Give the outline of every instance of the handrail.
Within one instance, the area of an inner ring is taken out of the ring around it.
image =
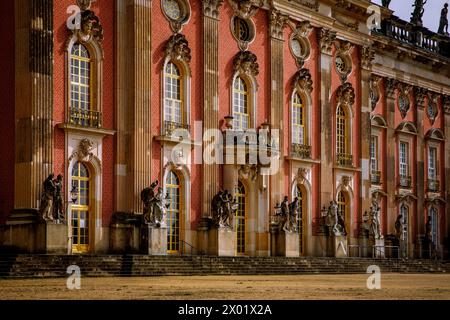
[[[196,251],[196,248],[191,244],[183,240],[179,240],[179,243],[183,244],[182,245],[182,250],[180,250],[180,254],[183,255],[185,252],[185,245],[188,245],[190,248],[190,255],[192,256],[195,249]]]

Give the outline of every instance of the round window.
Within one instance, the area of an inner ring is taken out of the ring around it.
[[[340,73],[345,74],[347,71],[347,65],[344,58],[338,55],[335,59],[335,64],[336,68]]]
[[[302,57],[303,55],[303,51],[304,51],[300,42],[298,39],[295,38],[291,40],[291,45],[292,51],[294,55],[294,56],[298,57]]]
[[[176,21],[181,19],[182,17],[182,7],[179,2],[178,0],[163,0],[162,5],[163,3],[163,9],[168,18]]]
[[[232,24],[233,28],[233,34],[235,38],[239,41],[246,42],[250,42],[253,40],[254,34],[253,30],[252,23],[246,19],[243,19],[239,17],[235,16],[233,19]]]

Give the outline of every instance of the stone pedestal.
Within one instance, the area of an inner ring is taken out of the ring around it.
[[[68,226],[63,224],[57,224],[50,222],[46,223],[42,223],[38,224],[36,235],[36,241],[37,251],[49,254],[67,254],[69,249]]]
[[[208,255],[225,256],[236,256],[236,232],[229,228],[218,227],[220,228],[215,227],[209,230],[208,243]]]
[[[197,229],[197,242],[198,254],[204,255],[208,253],[208,240],[209,230],[212,223],[212,219],[208,217],[202,217],[199,222]]]
[[[348,257],[347,237],[345,236],[335,236],[334,239],[334,246],[335,250],[334,250],[336,259],[337,258],[343,258]]]
[[[374,254],[372,255],[376,258],[385,258],[385,245],[384,238],[380,239],[375,239]]]
[[[276,249],[277,247],[276,254],[277,256],[294,257],[299,257],[300,253],[299,252],[299,234],[297,233],[292,232],[292,233],[282,231],[278,233],[276,238],[277,240]]]
[[[127,224],[121,224],[117,223],[110,226],[110,251],[113,253],[131,253],[139,251],[139,229],[135,226]]]
[[[163,226],[159,227],[148,226],[147,231],[148,255],[167,255],[167,227]]]

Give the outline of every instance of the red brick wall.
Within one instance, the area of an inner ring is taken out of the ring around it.
[[[54,112],[55,134],[54,167],[55,173],[64,172],[64,161],[70,155],[65,155],[65,137],[64,132],[60,129],[56,128],[56,125],[65,121],[64,113],[67,100],[65,92],[65,88],[67,79],[66,71],[65,50],[66,41],[70,37],[70,33],[66,26],[66,21],[69,15],[66,13],[67,7],[77,3],[72,0],[59,0],[54,3],[55,44],[54,61]],[[114,89],[114,27],[115,12],[114,1],[108,0],[97,0],[91,8],[99,18],[104,31],[103,51],[104,49],[103,72],[103,127],[113,130],[115,126]],[[114,167],[115,151],[114,137],[108,136],[103,139],[102,169],[103,181],[102,189],[103,193],[102,203],[103,209],[103,226],[109,225],[110,218],[114,208]]]
[[[0,1],[0,30],[3,30],[0,34],[0,43],[7,45],[2,45],[0,63],[0,95],[2,98],[0,122],[0,136],[2,139],[2,144],[8,148],[2,154],[0,162],[0,224],[5,222],[14,206],[14,166],[15,144],[15,115],[14,111],[15,97],[15,79],[14,75],[15,57],[15,49],[14,45],[15,41],[14,22],[14,1],[11,0],[7,1]]]

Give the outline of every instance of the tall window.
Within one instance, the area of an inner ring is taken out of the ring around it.
[[[305,195],[303,191],[300,187],[296,187],[296,197],[298,198],[299,204],[299,214],[298,221],[299,243],[299,248],[300,254],[304,254],[305,248],[305,231],[304,229],[306,225],[305,216],[306,218],[305,208],[306,210],[306,206],[305,199],[306,201]]]
[[[178,67],[174,63],[170,62],[165,66],[164,77],[165,86],[164,93],[164,120],[178,124],[183,124],[183,111],[182,88],[182,76]]]
[[[78,191],[78,199],[76,204],[72,205],[71,216],[72,242],[72,249],[74,253],[84,253],[89,251],[90,237],[90,212],[91,208],[90,199],[90,194],[91,184],[89,170],[83,163],[79,162],[74,165],[72,172],[72,187],[75,187]]]
[[[70,108],[78,110],[90,110],[91,106],[91,100],[92,96],[91,91],[91,60],[89,52],[85,46],[79,43],[77,43],[72,46],[70,61]]]
[[[248,87],[245,81],[241,77],[237,77],[234,81],[233,88],[233,118],[234,116],[233,125],[234,129],[239,130],[245,130],[250,127],[249,98],[249,94]]]
[[[348,210],[349,210],[346,196],[343,191],[340,191],[337,198],[338,210],[338,215],[344,219],[346,232],[349,234],[349,223]]]
[[[428,157],[428,179],[435,180],[437,179],[437,150],[435,147],[431,147],[429,148]]]
[[[336,150],[337,154],[346,154],[347,152],[347,135],[346,114],[344,109],[341,105],[337,109],[336,130]]]
[[[292,104],[292,143],[304,145],[306,144],[305,115],[305,108],[301,96],[296,92],[293,97]]]
[[[167,224],[168,228],[167,241],[167,247],[168,253],[175,253],[179,252],[180,228],[180,210],[181,206],[180,199],[180,191],[181,187],[179,178],[174,172],[170,171],[166,179],[166,189],[169,196],[169,202],[170,204],[167,211]]]
[[[373,173],[377,171],[378,171],[378,137],[376,136],[371,136],[370,151],[370,158],[371,172]]]
[[[409,176],[409,170],[408,166],[409,162],[409,148],[408,143],[404,142],[400,142],[399,147],[399,172],[400,176],[406,177]]]
[[[235,195],[238,206],[236,213],[235,220],[235,226],[237,241],[237,254],[241,255],[245,254],[245,240],[246,218],[246,209],[247,211],[246,202],[246,192],[245,187],[240,180],[238,185],[235,189]]]
[[[438,244],[438,210],[434,207],[432,207],[431,206],[429,219],[431,219],[430,224],[431,222],[431,239],[434,245],[437,246]]]
[[[400,234],[402,242],[402,250],[405,256],[409,255],[408,254],[409,247],[408,246],[409,222],[409,210],[407,206],[403,204],[400,207],[401,220],[403,227]]]

